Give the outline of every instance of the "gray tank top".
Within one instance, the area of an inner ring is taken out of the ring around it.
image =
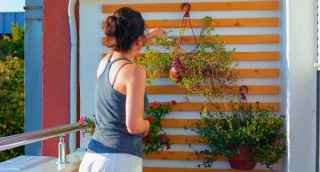
[[[113,88],[115,82],[110,83],[109,78],[110,67],[117,61],[124,60],[128,63],[124,63],[118,70],[115,76],[114,82],[116,80],[119,71],[126,65],[132,63],[129,59],[125,58],[119,58],[115,60],[109,60],[102,73],[97,80],[96,96],[95,99],[96,113],[95,117],[96,123],[96,129],[94,134],[88,146],[88,150],[98,153],[126,153],[141,157],[143,156],[143,134],[133,135],[128,133],[125,121],[126,115],[125,108],[126,100],[126,96]],[[148,103],[147,97],[145,94],[144,106],[147,107]]]

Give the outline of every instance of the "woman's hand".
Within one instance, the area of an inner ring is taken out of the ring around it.
[[[149,40],[155,37],[165,37],[166,35],[166,34],[165,30],[158,28],[151,28],[153,29],[149,29],[147,34],[146,35],[148,40]]]
[[[144,137],[145,137],[149,134],[150,126],[150,122],[147,120],[145,120],[146,126],[144,133]]]

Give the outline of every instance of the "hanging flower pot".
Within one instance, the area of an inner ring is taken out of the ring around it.
[[[247,146],[241,146],[240,149],[239,153],[237,154],[233,157],[229,159],[229,161],[231,168],[241,170],[251,170],[255,168],[256,164],[257,163],[251,160],[253,156],[254,152],[255,151],[251,148]]]
[[[182,78],[182,72],[184,71],[184,67],[179,58],[175,58],[172,62],[172,63],[169,73],[169,78],[177,83],[180,83]]]

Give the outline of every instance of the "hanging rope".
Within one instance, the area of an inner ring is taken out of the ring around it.
[[[183,15],[181,22],[181,29],[183,29],[183,30],[188,28],[191,29],[192,32],[192,36],[196,44],[197,42],[197,38],[192,25],[191,18],[191,4],[189,3],[182,3],[181,6],[181,11],[184,12]],[[180,47],[182,43],[182,35],[179,35],[179,38],[177,43]]]

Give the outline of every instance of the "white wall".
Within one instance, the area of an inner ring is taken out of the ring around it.
[[[316,61],[316,43],[317,39],[316,30],[316,0],[286,0],[286,43],[286,61],[287,65],[286,78],[286,83],[287,87],[286,92],[286,103],[287,107],[286,112],[288,116],[287,125],[289,148],[288,146],[287,171],[292,172],[315,172],[316,138],[316,69],[312,66]]]

